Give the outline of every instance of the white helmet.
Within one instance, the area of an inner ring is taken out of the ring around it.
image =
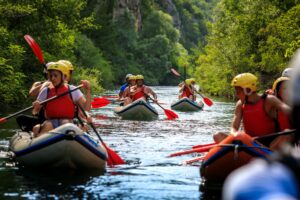
[[[125,77],[125,79],[127,79],[131,76],[134,76],[131,74],[127,74]]]
[[[282,77],[291,77],[293,72],[293,68],[286,68],[282,73]]]

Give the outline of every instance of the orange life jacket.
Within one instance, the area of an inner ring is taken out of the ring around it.
[[[144,87],[145,89],[144,85],[141,87],[137,87],[137,91],[132,97],[132,101],[134,101],[143,97],[147,98],[146,97],[146,96],[144,92]]]
[[[73,119],[75,115],[75,107],[74,103],[72,99],[71,92],[69,95],[65,95],[61,97],[51,101],[46,104],[45,109],[45,115],[46,119]],[[48,93],[47,98],[50,98],[57,95],[61,94],[70,90],[68,85],[63,85],[58,88],[53,88],[55,87],[48,88]]]
[[[261,136],[276,132],[276,125],[275,120],[268,116],[266,112],[265,111],[264,104],[265,100],[265,96],[263,96],[257,103],[253,104],[246,103],[242,105],[243,117],[243,121],[244,131],[248,134],[253,137],[256,136]]]
[[[282,131],[286,129],[291,129],[292,127],[289,119],[287,115],[284,113],[280,111],[278,111],[277,115],[277,119],[279,123],[280,132],[281,131]]]

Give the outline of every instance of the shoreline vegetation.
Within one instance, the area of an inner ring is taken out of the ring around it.
[[[230,83],[231,79],[237,74],[247,72],[253,73],[259,77],[260,87],[262,91],[271,87],[272,83],[287,66],[288,62],[300,45],[300,29],[299,25],[300,1],[258,0],[253,1],[237,0],[172,0],[126,1],[122,0],[104,1],[87,0],[65,1],[63,4],[58,0],[16,2],[12,0],[8,0],[0,3],[0,48],[0,111],[28,105],[32,102],[28,97],[28,90],[35,81],[43,80],[43,68],[24,39],[24,35],[28,34],[32,36],[42,49],[46,62],[55,61],[63,59],[71,61],[75,67],[73,82],[75,86],[81,79],[88,79],[91,83],[93,94],[99,94],[107,89],[117,88],[124,80],[124,76],[128,73],[144,75],[148,85],[176,85],[181,81],[170,73],[170,68],[176,68],[182,75],[186,67],[187,77],[194,77],[206,95],[232,99],[234,95]]]

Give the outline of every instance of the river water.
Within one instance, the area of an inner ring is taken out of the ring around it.
[[[167,120],[163,110],[154,104],[159,112],[159,119],[154,121],[137,121],[121,120],[115,117],[112,110],[117,104],[111,104],[105,107],[92,111],[95,123],[98,128],[102,138],[109,147],[115,151],[126,161],[126,165],[110,168],[103,174],[92,171],[85,172],[69,171],[33,171],[29,169],[22,169],[17,166],[8,158],[7,154],[10,137],[15,133],[17,127],[13,119],[7,123],[0,126],[0,199],[208,199],[219,199],[218,195],[206,193],[199,191],[200,178],[199,171],[199,162],[192,165],[181,165],[184,160],[191,159],[193,155],[187,155],[178,157],[168,158],[169,154],[186,149],[198,144],[212,143],[212,134],[218,131],[228,131],[235,103],[220,101],[213,99],[214,103],[212,107],[205,106],[203,111],[197,112],[181,112],[175,111],[180,117],[176,120]],[[170,109],[170,105],[177,97],[178,87],[163,87],[152,87],[158,95],[159,101],[163,107]]]

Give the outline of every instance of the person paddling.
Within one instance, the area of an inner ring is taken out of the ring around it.
[[[125,77],[125,82],[127,82],[123,84],[120,88],[118,96],[118,99],[121,100],[123,99],[123,95],[125,90],[128,86],[129,84],[130,86],[130,79],[128,79],[134,75],[131,74],[127,74]]]
[[[125,106],[131,103],[132,101],[132,96],[135,94],[136,90],[136,76],[132,75],[128,77],[129,84],[128,85],[124,91],[122,98],[124,99],[124,101],[123,105]]]
[[[66,60],[60,60],[56,62],[62,64],[66,67],[67,72],[65,76],[65,80],[69,85],[72,80],[73,73],[74,71],[74,67],[72,63],[70,61]],[[91,95],[90,90],[86,90],[86,99],[84,107],[84,110],[89,111],[91,110]],[[82,82],[89,82],[86,80],[82,80]],[[88,84],[90,83],[85,83]]]
[[[85,108],[87,102],[80,90],[76,90],[68,95],[63,96],[44,105],[46,121],[44,123],[34,126],[33,130],[34,136],[38,136],[43,133],[47,132],[61,125],[72,121],[75,115],[75,103],[77,103],[81,106]],[[71,90],[76,87],[67,84],[65,80],[69,72],[66,66],[60,62],[56,62],[48,66],[47,71],[48,71],[49,79],[52,84],[42,90],[38,96],[37,100],[33,104],[33,113],[37,113],[41,107],[40,102],[52,97]],[[81,81],[88,94],[91,86],[88,81]]]
[[[126,89],[125,93],[127,96],[127,98],[125,100],[124,105],[127,105],[138,99],[142,98],[145,100],[147,100],[148,96],[151,95],[153,96],[154,102],[157,102],[157,96],[155,92],[149,87],[145,85],[144,84],[144,76],[142,75],[137,75],[135,76],[136,80],[136,86],[131,86],[127,88]]]
[[[179,95],[179,99],[186,97],[187,97],[192,100],[194,101],[196,100],[196,96],[195,92],[196,90],[194,86],[195,84],[195,79],[193,78],[189,78],[191,79],[186,79],[181,85],[180,83],[181,89],[180,87],[179,93],[182,93]]]
[[[241,122],[243,122],[244,131],[248,134],[253,137],[257,136],[261,136],[277,132],[278,130],[278,123],[276,119],[276,111],[282,112],[288,115],[291,111],[290,107],[276,97],[272,95],[260,95],[256,93],[257,87],[257,77],[250,73],[242,73],[233,78],[231,85],[234,87],[236,95],[239,99],[236,104],[235,109],[234,115],[231,126],[231,134],[236,134],[240,127]],[[218,133],[213,136],[215,141],[218,143],[229,135],[225,133]],[[271,144],[269,140],[266,144],[267,145]]]
[[[295,131],[294,144],[299,144],[295,146],[291,146],[287,144],[283,145],[281,149],[273,154],[271,158],[266,160],[264,159],[257,159],[233,172],[226,180],[223,189],[223,200],[255,200],[259,199],[270,200],[293,200],[300,199],[300,151],[299,146],[300,116],[300,58],[300,50],[298,50],[295,55],[291,63],[294,68],[286,68],[289,69],[293,69],[293,76],[289,76],[291,79],[288,89],[289,93],[288,92],[289,101],[292,107],[291,118]],[[283,73],[281,77],[285,77]]]
[[[41,110],[36,114],[38,115],[19,115],[16,119],[17,124],[18,124],[21,129],[22,130],[27,132],[31,131],[33,127],[37,124],[43,123],[45,120],[44,114],[44,110],[43,109],[39,109]],[[38,95],[43,88],[48,87],[51,83],[48,79],[48,73],[46,69],[44,69],[43,74],[45,78],[45,80],[43,81],[38,81],[33,83],[32,86],[29,91],[29,97],[36,99]],[[46,67],[54,63],[52,62],[50,62],[46,64]]]
[[[274,95],[279,99],[286,104],[290,103],[289,102],[288,95],[288,85],[290,81],[290,78],[286,76],[282,76],[275,80],[272,87],[272,91],[274,91]],[[293,129],[292,124],[290,118],[290,116],[283,112],[277,109],[276,116],[278,123],[279,128],[278,131],[284,131],[289,129]],[[282,143],[287,142],[291,142],[293,139],[292,135],[283,135],[285,136],[280,136],[273,140],[271,144],[269,145],[274,149],[278,149],[281,145]]]

